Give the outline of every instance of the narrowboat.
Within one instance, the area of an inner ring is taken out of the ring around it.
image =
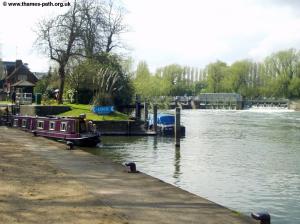
[[[175,116],[171,114],[170,114],[161,113],[157,114],[157,133],[161,135],[174,135],[175,123]],[[150,130],[154,130],[154,121],[153,114],[150,114],[148,118],[148,126]],[[185,127],[181,125],[180,127],[181,135],[181,136],[185,136]]]
[[[82,115],[78,118],[60,117],[49,117],[27,116],[16,115],[12,117],[12,121],[11,123],[13,127],[21,129],[25,131],[31,132],[37,136],[41,136],[57,140],[62,140],[68,142],[72,142],[72,144],[79,146],[96,146],[100,141],[100,134],[96,130],[92,122],[91,121],[87,122],[84,115]]]

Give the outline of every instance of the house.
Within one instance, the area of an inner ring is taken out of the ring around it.
[[[33,89],[35,85],[38,80],[36,76],[30,71],[27,64],[23,64],[22,60],[16,60],[16,62],[12,62],[4,61],[2,62],[4,71],[4,75],[0,81],[0,89],[2,92],[2,94],[6,94],[9,95],[13,92],[20,93],[33,93]]]

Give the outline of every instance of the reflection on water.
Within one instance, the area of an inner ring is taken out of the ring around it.
[[[177,179],[178,181],[180,178],[180,173],[181,175],[180,168],[180,157],[181,159],[180,147],[175,147],[175,151],[174,164],[174,173],[173,178]],[[175,184],[178,184],[178,182],[175,182]]]
[[[300,215],[299,211],[300,203],[300,113],[285,111],[233,111],[183,110],[182,122],[186,127],[186,137],[182,139],[180,148],[174,147],[174,139],[161,137],[103,137],[103,143],[100,149],[85,149],[93,153],[110,158],[118,162],[135,161],[139,170],[218,203],[249,215],[253,211],[268,210],[272,216],[272,223],[300,223]]]

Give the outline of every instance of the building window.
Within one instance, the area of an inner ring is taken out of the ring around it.
[[[22,127],[26,127],[27,124],[27,120],[26,119],[22,119]]]
[[[62,122],[61,124],[60,131],[66,131],[67,129],[67,122]]]
[[[49,130],[55,130],[55,122],[54,121],[50,121],[49,128]]]
[[[17,127],[18,125],[18,119],[14,119],[13,124],[14,127]]]
[[[37,129],[44,129],[44,121],[38,120],[37,123]]]

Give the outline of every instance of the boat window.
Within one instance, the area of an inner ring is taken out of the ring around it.
[[[27,124],[27,120],[26,119],[22,119],[22,127],[26,127]]]
[[[66,131],[67,129],[67,122],[62,122],[61,124],[60,131]]]
[[[38,129],[44,129],[44,121],[38,120],[37,125],[38,123],[37,128]]]
[[[55,130],[55,121],[50,121],[49,128],[49,130]]]
[[[13,126],[16,127],[18,126],[18,119],[14,119]]]

